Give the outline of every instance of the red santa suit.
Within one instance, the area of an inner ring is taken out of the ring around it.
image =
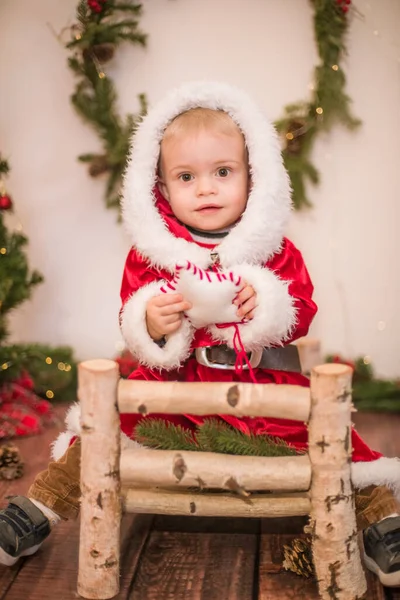
[[[138,128],[126,173],[122,206],[124,221],[133,246],[126,260],[121,290],[122,308],[120,317],[122,333],[128,347],[141,364],[130,379],[170,381],[219,381],[277,383],[308,385],[308,380],[299,373],[255,368],[252,375],[249,370],[220,370],[199,364],[193,354],[194,348],[224,344],[233,349],[235,332],[239,332],[241,341],[246,351],[285,345],[306,334],[317,309],[312,299],[313,286],[301,255],[294,245],[283,235],[291,208],[290,182],[282,162],[279,142],[273,127],[247,96],[239,90],[223,84],[187,84],[172,92],[151,111]],[[245,212],[217,247],[196,243],[189,232],[175,217],[169,205],[157,188],[156,175],[163,132],[172,119],[188,109],[199,106],[227,112],[243,133],[248,151],[251,180],[251,188]],[[252,320],[232,327],[221,328],[212,323],[201,329],[195,329],[189,319],[184,319],[179,330],[169,336],[162,348],[149,336],[146,325],[146,304],[151,297],[160,294],[160,286],[173,279],[177,264],[187,261],[204,270],[211,269],[215,259],[217,251],[217,269],[232,271],[253,287],[257,295],[257,306]],[[400,461],[383,457],[369,448],[353,429],[352,434],[353,458],[352,478],[355,485],[361,488],[371,484],[388,484],[400,494]],[[307,431],[304,423],[274,418],[239,418],[219,414],[225,421],[244,432],[276,436],[301,449],[307,446]],[[204,418],[191,415],[189,404],[186,415],[161,415],[165,419],[193,429]],[[126,414],[122,419],[122,430],[131,437],[140,416]]]

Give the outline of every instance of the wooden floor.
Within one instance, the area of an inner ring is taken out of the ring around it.
[[[123,522],[121,581],[121,591],[117,598],[123,600],[271,600],[277,599],[314,600],[318,598],[314,583],[282,570],[282,545],[301,532],[303,519],[285,519],[265,520],[181,518],[126,515]],[[75,522],[62,522],[55,530],[36,555],[20,561],[12,568],[0,567],[0,600],[74,600],[78,597],[76,589],[79,523]],[[47,431],[43,435],[17,441],[26,463],[26,472],[21,480],[9,482],[0,481],[1,504],[6,504],[5,495],[24,493],[35,474],[46,466],[49,455],[49,445],[62,425],[61,421],[59,426]],[[400,455],[400,415],[356,414],[354,419],[358,430],[370,445],[390,456]],[[374,576],[368,574],[369,591],[368,600],[400,600],[400,590],[383,590]],[[58,414],[62,415],[65,409],[58,407]]]

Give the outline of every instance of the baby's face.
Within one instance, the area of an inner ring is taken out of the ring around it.
[[[201,129],[195,132],[173,136],[161,141],[161,174],[159,184],[162,192],[169,202],[175,215],[182,223],[204,231],[212,231],[227,227],[235,223],[243,213],[247,204],[249,179],[247,154],[242,134],[238,132],[225,133],[212,129]]]

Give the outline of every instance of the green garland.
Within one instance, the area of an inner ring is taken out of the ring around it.
[[[197,426],[195,432],[162,420],[149,417],[143,420],[136,426],[135,435],[137,441],[150,448],[166,450],[170,450],[214,452],[226,454],[258,456],[287,456],[296,455],[297,451],[283,441],[267,436],[247,435],[216,419],[206,419],[202,425]]]
[[[140,108],[139,114],[128,114],[124,119],[119,115],[117,107],[117,94],[113,83],[103,70],[103,66],[114,57],[116,47],[126,41],[144,46],[147,38],[138,28],[138,18],[141,13],[142,5],[129,0],[122,2],[115,0],[80,0],[77,9],[77,24],[71,27],[72,40],[65,45],[74,52],[67,62],[79,81],[71,98],[73,105],[82,118],[95,128],[101,140],[103,148],[102,153],[89,153],[79,156],[79,160],[89,164],[89,174],[94,178],[106,173],[108,178],[105,195],[107,207],[119,207],[119,196],[122,177],[132,135],[140,119],[147,110],[146,97],[139,94]]]
[[[336,122],[340,122],[350,129],[356,128],[361,122],[350,113],[350,98],[345,92],[346,79],[341,66],[342,57],[346,53],[345,38],[348,27],[348,10],[350,2],[343,0],[310,0],[314,8],[314,31],[320,62],[315,68],[313,93],[309,101],[295,103],[285,106],[285,116],[274,124],[283,137],[285,144],[283,151],[284,162],[289,173],[293,190],[293,199],[296,210],[311,205],[306,193],[306,180],[317,185],[320,175],[310,159],[314,143],[321,131],[329,131]]]

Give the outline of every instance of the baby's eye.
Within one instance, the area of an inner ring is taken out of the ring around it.
[[[180,174],[180,179],[185,182],[188,182],[192,180],[192,175],[189,173],[185,173],[181,175]]]
[[[229,169],[227,168],[219,168],[217,173],[219,177],[227,177],[229,173]]]

